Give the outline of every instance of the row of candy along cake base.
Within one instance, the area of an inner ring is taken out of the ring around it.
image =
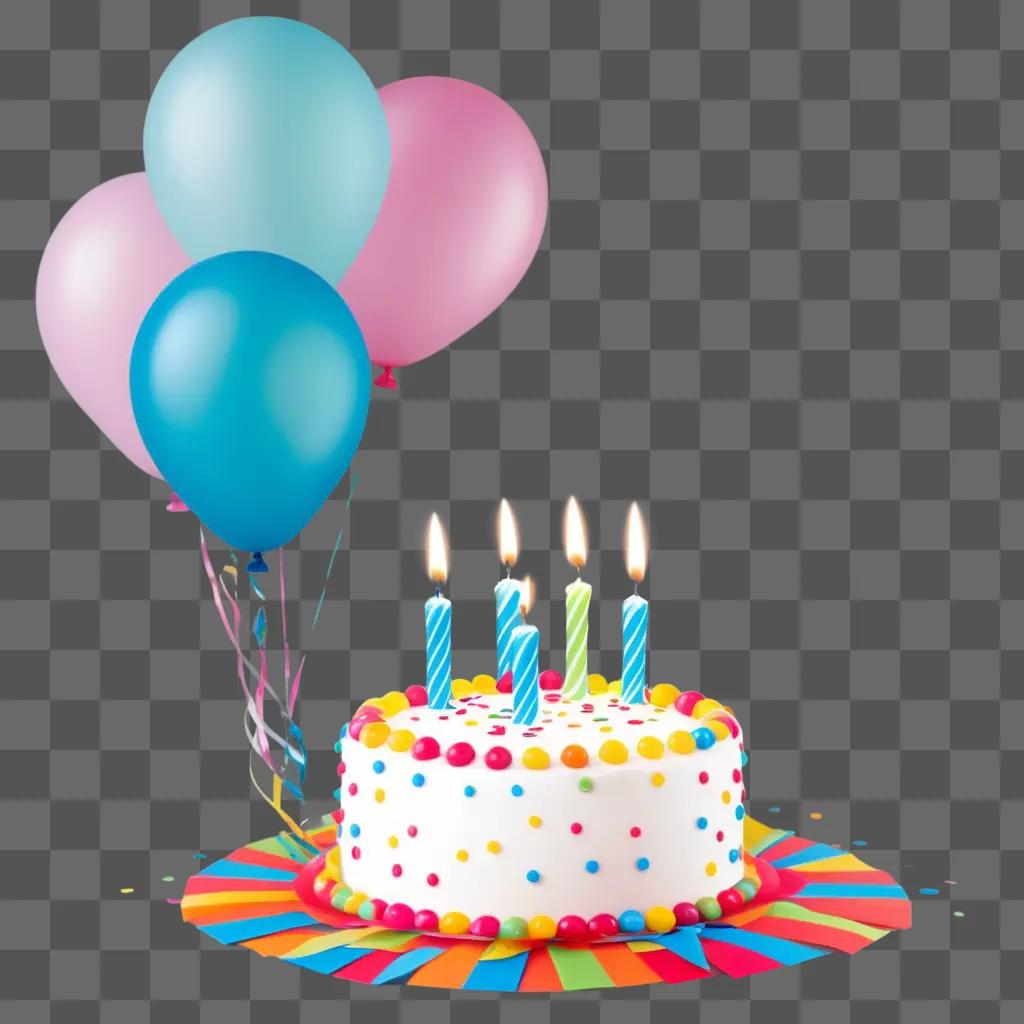
[[[417,736],[409,729],[391,729],[386,720],[405,709],[426,705],[427,695],[424,686],[414,685],[403,691],[392,691],[364,702],[341,733],[372,749],[385,745],[397,752],[409,752],[414,759],[426,761],[441,757],[439,741],[429,735]],[[673,753],[684,754],[712,747],[717,741],[739,736],[739,727],[730,709],[696,691],[681,691],[671,683],[655,685],[646,695],[649,704],[664,709],[672,705],[680,714],[706,723],[691,731],[682,728],[668,736],[667,745]],[[453,698],[458,699],[478,693],[508,692],[511,683],[506,676],[500,682],[489,676],[476,676],[473,681],[453,680]],[[604,741],[595,755],[605,763],[622,764],[630,757],[630,751],[619,739]],[[476,750],[470,743],[458,742],[447,748],[445,758],[455,767],[467,766],[476,759]],[[568,744],[560,753],[560,761],[568,768],[583,768],[590,763],[590,753],[579,744]],[[551,766],[551,755],[543,747],[530,747],[522,752],[522,764],[526,769],[543,770]],[[484,753],[484,765],[495,770],[502,770],[512,765],[513,755],[505,746],[494,745]],[[666,744],[655,736],[642,736],[636,746],[636,754],[655,761],[664,755]],[[588,685],[592,694],[621,688],[621,680],[609,684],[601,675],[590,675]],[[541,689],[557,691],[563,682],[557,672],[549,670],[541,676]],[[556,702],[561,699],[557,692],[548,692],[544,700]]]
[[[569,914],[557,921],[542,914],[531,918],[511,917],[502,921],[486,914],[473,920],[461,912],[452,911],[441,914],[429,909],[415,911],[406,904],[386,902],[352,890],[340,879],[340,851],[336,845],[327,854],[324,866],[314,881],[313,891],[317,899],[337,910],[395,930],[413,930],[488,938],[579,941],[588,941],[633,933],[662,933],[704,921],[712,921],[737,910],[755,896],[761,883],[750,864],[744,878],[716,895],[702,898],[693,903],[679,902],[672,907],[654,906],[643,912],[631,908],[618,914],[602,913],[588,919]]]

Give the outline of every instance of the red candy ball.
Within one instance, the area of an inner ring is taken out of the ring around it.
[[[349,723],[347,734],[352,740],[358,740],[363,726],[368,723],[372,719],[364,718],[360,718],[354,719]]]
[[[512,756],[509,750],[501,746],[494,746],[487,751],[485,755],[485,763],[487,767],[496,770],[502,770],[508,768],[512,762]]]
[[[562,676],[555,670],[548,669],[541,673],[539,677],[540,690],[561,690],[563,683]]]
[[[617,918],[610,914],[604,913],[593,916],[587,924],[587,930],[591,938],[607,937],[619,933],[619,924]]]
[[[388,907],[387,902],[378,898],[370,901],[374,909],[373,916],[373,920],[377,921],[381,920]]]
[[[691,711],[698,701],[704,699],[704,695],[697,691],[685,691],[676,698],[674,705],[678,712],[685,715],[690,715]]]
[[[478,937],[493,938],[497,937],[500,926],[500,922],[496,917],[485,915],[472,920],[469,930],[470,934]]]
[[[567,915],[558,920],[556,936],[560,939],[570,941],[582,941],[588,937],[588,924],[582,917],[575,915]]]
[[[446,752],[446,760],[454,767],[461,767],[469,765],[475,758],[475,751],[471,744],[464,742],[456,742],[449,747]]]
[[[512,693],[513,691],[513,676],[511,672],[505,672],[497,682],[497,692],[505,694]]]
[[[425,687],[417,684],[406,687],[405,694],[411,706],[415,707],[427,705],[428,695]]]
[[[414,915],[413,925],[415,929],[430,932],[437,932],[439,922],[438,915],[433,910],[420,910]]]
[[[743,904],[743,896],[736,890],[731,888],[722,891],[716,896],[721,909],[724,916],[739,909]]]
[[[440,749],[438,741],[434,738],[429,736],[424,736],[415,741],[411,749],[412,757],[417,760],[432,760],[440,757]]]
[[[673,911],[677,926],[683,927],[697,924],[700,920],[700,914],[695,905],[688,902],[680,902],[673,907]]]
[[[382,917],[382,923],[387,927],[398,930],[408,930],[414,927],[415,914],[410,906],[400,903],[392,903],[385,911]]]

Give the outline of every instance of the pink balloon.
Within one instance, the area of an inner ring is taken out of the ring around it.
[[[371,358],[386,368],[408,365],[447,346],[486,317],[508,297],[528,269],[542,237],[547,214],[547,174],[537,142],[521,117],[503,99],[476,85],[449,77],[416,77],[395,82],[378,90],[388,122],[391,142],[391,172],[383,205],[367,242],[338,287],[359,322]]]
[[[156,478],[160,476],[141,439],[132,409],[129,390],[129,361],[136,334],[149,307],[165,286],[189,266],[191,261],[172,236],[160,216],[143,173],[134,173],[107,181],[86,194],[67,213],[53,233],[42,256],[36,284],[36,311],[42,339],[55,371],[69,393],[108,438],[137,466]]]

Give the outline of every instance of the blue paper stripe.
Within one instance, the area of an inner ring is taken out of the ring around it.
[[[480,960],[462,986],[464,990],[507,992],[516,992],[526,965],[528,953],[524,952],[514,956],[492,960]]]
[[[203,870],[200,875],[208,877],[231,878],[270,881],[293,881],[298,873],[284,869],[278,869],[227,860],[221,860]]]
[[[786,856],[772,862],[773,866],[777,868],[786,868],[833,858],[844,855],[846,851],[823,844],[816,844]]]
[[[799,900],[810,898],[879,898],[906,899],[906,894],[902,887],[895,885],[866,885],[814,883],[807,885],[793,897]]]
[[[232,944],[294,928],[320,924],[315,919],[303,912],[291,912],[286,913],[208,925],[197,925],[201,930],[223,944]]]
[[[377,985],[404,980],[421,967],[445,952],[445,947],[421,947],[402,954],[393,961],[373,980],[372,984]]]
[[[375,951],[371,949],[357,948],[341,946],[304,956],[298,957],[281,957],[286,961],[321,974],[330,975],[335,973],[344,967]]]
[[[827,955],[828,951],[783,939],[730,927],[728,928],[709,928],[705,933],[705,938],[744,948],[787,966],[792,966]]]
[[[673,932],[656,936],[654,940],[693,965],[706,970],[710,968],[703,951],[700,940],[701,926],[693,926],[679,929]]]

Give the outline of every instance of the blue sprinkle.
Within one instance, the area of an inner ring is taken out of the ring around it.
[[[411,780],[413,785],[416,787],[421,787],[425,784],[425,779],[424,775],[420,773],[417,773],[413,775]]]
[[[642,872],[648,870],[650,863],[649,859],[645,857],[641,857],[635,861],[635,867]]]
[[[372,766],[373,770],[376,774],[380,774],[384,772],[385,768],[385,763],[380,760],[376,760]]]
[[[707,727],[701,727],[693,731],[693,737],[697,747],[700,749],[707,749],[713,746],[716,742],[716,738],[713,732]]]
[[[939,890],[935,888],[922,888],[918,890],[921,895],[932,896],[939,895]]]
[[[464,793],[466,797],[473,797],[476,793],[476,788],[471,785],[467,785],[464,789]]]
[[[333,798],[336,800],[340,800],[341,795],[341,791],[340,787],[333,791]]]
[[[349,831],[352,838],[358,838],[361,833],[361,827],[357,824],[354,823],[350,825]]]
[[[743,751],[741,754],[741,767],[746,767],[749,762],[749,758],[747,752]]]
[[[527,881],[531,883],[535,883],[539,882],[541,876],[538,870],[532,869],[527,872],[526,877]]]
[[[340,754],[342,750],[342,744],[340,738],[334,745],[334,752]]]
[[[696,823],[696,827],[700,830],[705,830],[708,825],[708,821],[706,817],[701,816],[697,818]]]
[[[741,804],[736,806],[735,812],[735,816],[737,820],[741,820],[745,817],[745,812],[744,808]]]
[[[738,849],[733,849],[729,851],[729,860],[731,863],[735,863],[738,861],[740,854]]]
[[[339,735],[340,740],[348,736],[348,723],[341,728]]]
[[[337,826],[337,836],[340,837],[344,834],[344,825],[340,823]]]
[[[591,859],[586,862],[585,867],[586,871],[591,874],[596,874],[599,870],[600,866],[598,861]]]
[[[768,808],[769,813],[775,814],[780,812],[780,807],[776,806],[772,806]]]
[[[194,859],[206,859],[207,855],[203,853],[196,853],[192,855]]]
[[[630,909],[621,913],[618,918],[620,929],[624,932],[639,932],[643,930],[645,926],[644,916],[639,911]]]
[[[524,791],[521,785],[516,784],[511,787],[511,794],[515,797],[521,797]]]

